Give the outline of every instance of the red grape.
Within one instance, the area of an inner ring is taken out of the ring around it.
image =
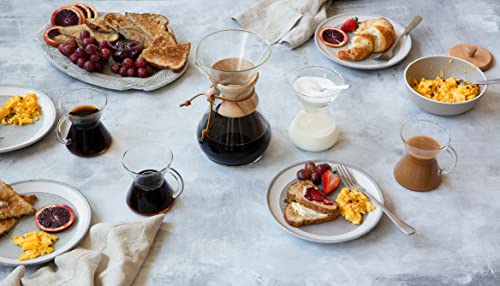
[[[323,175],[323,173],[331,169],[331,166],[328,164],[320,164],[316,166],[316,173],[320,174],[318,175]]]
[[[102,49],[109,49],[109,42],[107,41],[102,41],[100,42],[99,43],[99,47]]]
[[[146,68],[148,72],[148,75],[150,75],[154,73],[154,71],[153,67],[152,67],[149,65],[147,65]]]
[[[73,46],[69,45],[64,45],[63,50],[65,55],[69,57],[71,55],[74,53],[75,49]]]
[[[143,68],[147,66],[147,62],[144,58],[140,57],[136,59],[135,64],[136,67],[141,68],[141,67]]]
[[[312,180],[314,184],[318,185],[322,182],[321,181],[322,176],[315,172],[311,174],[311,182]]]
[[[127,76],[131,77],[135,77],[137,73],[136,74],[136,69],[133,67],[129,67],[127,70]]]
[[[306,163],[304,168],[310,170],[311,172],[315,172],[315,170],[316,166],[314,162],[311,161]]]
[[[92,63],[97,63],[101,61],[101,56],[97,54],[94,54],[90,56],[90,61],[94,62]]]
[[[130,58],[125,58],[123,62],[123,66],[124,66],[128,68],[133,66],[133,60]]]
[[[89,31],[85,30],[83,31],[81,31],[79,37],[80,35],[80,39],[83,41],[85,39],[90,37],[91,36]]]
[[[95,38],[91,37],[90,38],[86,38],[82,40],[82,44],[85,48],[88,45],[93,44],[94,44],[94,45],[98,43],[96,42]]]
[[[305,169],[302,169],[297,172],[297,178],[300,180],[309,180],[311,177],[311,172],[309,170]]]
[[[86,61],[86,59],[82,57],[80,57],[79,59],[78,57],[77,64],[80,68],[84,68],[83,67]]]
[[[127,76],[127,71],[129,70],[125,67],[120,67],[119,72],[119,74],[123,77]]]
[[[97,46],[93,44],[88,44],[90,45],[86,45],[85,50],[86,53],[90,55],[91,55],[95,54],[98,50],[98,47]]]
[[[79,47],[75,50],[75,52],[78,56],[79,57],[86,57],[87,55],[84,49],[85,48]]]
[[[78,45],[77,41],[75,40],[77,39],[72,38],[68,39],[65,43],[66,45],[70,45],[74,47],[77,47]]]
[[[118,64],[113,64],[111,67],[111,71],[116,74],[118,74],[120,70],[120,65]]]
[[[146,68],[142,67],[140,67],[139,69],[138,67],[137,75],[141,78],[145,78],[149,76],[149,74]]]
[[[102,48],[101,51],[102,56],[104,60],[106,60],[110,58],[111,54],[110,50],[107,48]]]
[[[90,61],[86,61],[83,66],[86,71],[89,72],[93,72],[95,68],[94,64]]]
[[[69,58],[70,58],[71,61],[75,64],[77,64],[77,62],[79,58],[77,54],[76,53],[72,53],[74,54],[71,54]]]
[[[66,45],[64,44],[60,44],[58,45],[58,49],[64,56],[65,52],[64,54],[64,49]]]

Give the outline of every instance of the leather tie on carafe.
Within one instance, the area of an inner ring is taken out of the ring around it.
[[[213,114],[213,107],[215,99],[223,101],[220,107],[224,106],[224,102],[231,103],[231,105],[226,104],[227,108],[222,111],[221,115],[229,117],[241,117],[251,113],[256,109],[258,102],[258,97],[256,96],[254,87],[259,76],[258,73],[249,81],[241,86],[224,85],[223,81],[210,87],[205,93],[199,93],[182,103],[179,107],[190,106],[194,99],[205,94],[209,103],[209,114],[206,126],[202,131],[201,135],[201,139],[204,140],[208,134]],[[241,104],[245,101],[251,99],[254,97],[253,101],[246,104]],[[220,96],[222,90],[222,94],[230,95],[231,97]]]

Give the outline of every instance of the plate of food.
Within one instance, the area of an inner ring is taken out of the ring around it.
[[[91,209],[86,199],[77,189],[65,184],[49,180],[28,180],[8,185],[0,180],[0,264],[11,265],[33,265],[47,262],[72,249],[85,235],[89,229],[91,218]]]
[[[44,93],[35,89],[12,86],[0,86],[0,153],[4,153],[20,149],[35,143],[46,135],[52,127],[56,119],[56,109],[51,99]]]
[[[322,243],[338,243],[356,239],[372,230],[380,221],[382,214],[382,210],[375,207],[363,193],[349,189],[344,185],[336,171],[339,162],[327,161],[310,161],[295,164],[284,169],[276,175],[270,184],[267,195],[267,201],[268,207],[273,217],[283,229],[295,236],[305,240]],[[383,203],[383,195],[380,189],[372,178],[360,169],[344,164],[348,167],[354,177],[374,198]]]
[[[315,33],[315,43],[320,52],[328,58],[341,65],[357,69],[363,69],[367,70],[384,68],[392,66],[403,60],[410,52],[412,45],[412,41],[410,35],[405,36],[395,48],[393,58],[387,61],[378,61],[373,58],[390,48],[399,35],[403,33],[404,27],[389,18],[375,15],[360,15],[356,16],[348,15],[339,15],[327,19],[320,24]]]
[[[182,75],[188,68],[188,58],[190,50],[190,43],[180,43],[171,27],[167,17],[158,14],[125,12],[126,13],[99,12],[93,6],[82,3],[72,3],[61,7],[54,11],[50,19],[50,23],[41,29],[37,37],[48,60],[57,68],[68,75],[80,80],[97,86],[115,90],[125,90],[132,89],[149,91],[157,89],[174,81]]]

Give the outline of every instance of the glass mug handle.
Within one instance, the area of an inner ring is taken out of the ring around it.
[[[175,199],[179,197],[182,193],[184,188],[184,184],[183,180],[181,176],[175,169],[171,168],[169,168],[168,172],[170,176],[171,176],[176,180],[177,184],[177,188],[173,195],[174,200]]]
[[[65,145],[69,145],[71,141],[71,139],[67,139],[63,136],[61,131],[63,123],[67,120],[69,120],[69,116],[66,114],[62,116],[57,123],[55,131],[57,140],[61,143]]]
[[[448,146],[445,150],[448,154],[451,157],[452,161],[451,165],[447,168],[443,169],[440,170],[442,174],[446,175],[450,173],[455,167],[458,159],[457,154],[455,150],[452,146]]]

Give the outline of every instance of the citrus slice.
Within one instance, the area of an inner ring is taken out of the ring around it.
[[[85,16],[81,10],[75,7],[71,6],[64,6],[54,11],[51,17],[51,24],[54,26],[62,26],[64,27],[69,26],[73,26],[83,24],[85,21]]]
[[[71,7],[73,7],[78,9],[85,17],[86,18],[91,18],[93,13],[90,9],[90,8],[85,5],[86,4],[75,2],[76,3],[72,3],[64,6]]]
[[[59,44],[58,37],[62,36],[59,30],[59,29],[63,27],[60,26],[52,26],[54,27],[49,27],[44,33],[44,39],[47,44],[54,47],[58,47]]]
[[[62,231],[70,227],[75,221],[76,217],[72,208],[67,205],[61,204],[52,204],[45,206],[38,210],[35,215],[35,223],[40,230],[53,233]]]
[[[319,36],[321,41],[326,45],[330,47],[336,48],[344,46],[347,43],[348,39],[348,35],[343,31],[337,28],[327,27],[323,27],[319,32]]]

